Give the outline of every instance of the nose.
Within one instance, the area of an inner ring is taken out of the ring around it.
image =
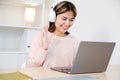
[[[70,24],[71,24],[69,20],[66,20],[65,24],[66,26],[70,26]]]

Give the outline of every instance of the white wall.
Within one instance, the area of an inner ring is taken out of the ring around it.
[[[120,0],[76,0],[74,1],[76,6],[77,6],[78,15],[77,16],[76,21],[73,26],[70,30],[72,34],[76,36],[79,40],[79,41],[83,40],[90,41],[112,41],[116,42],[116,46],[113,52],[112,58],[111,59],[110,64],[120,64],[120,36],[119,38],[120,30],[119,31],[120,23]],[[70,0],[72,1],[74,0]]]

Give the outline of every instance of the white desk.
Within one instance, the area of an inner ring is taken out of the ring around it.
[[[21,69],[0,69],[0,73],[13,72],[19,70],[19,71],[28,75],[34,78],[46,78],[57,77],[70,76],[70,74],[67,74],[59,72],[54,71],[49,69],[39,68],[23,68]],[[107,71],[102,73],[96,73],[82,74],[76,74],[78,75],[82,75],[80,76],[84,75],[96,77],[100,78],[100,80],[120,80],[120,65],[109,65]]]

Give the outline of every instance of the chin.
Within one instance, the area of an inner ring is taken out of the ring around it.
[[[60,31],[63,33],[67,32],[68,29],[61,29]]]

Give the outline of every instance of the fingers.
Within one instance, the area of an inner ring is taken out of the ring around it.
[[[41,45],[45,51],[46,50],[48,49],[48,45],[47,36],[47,29],[48,28],[44,27],[41,33]]]

